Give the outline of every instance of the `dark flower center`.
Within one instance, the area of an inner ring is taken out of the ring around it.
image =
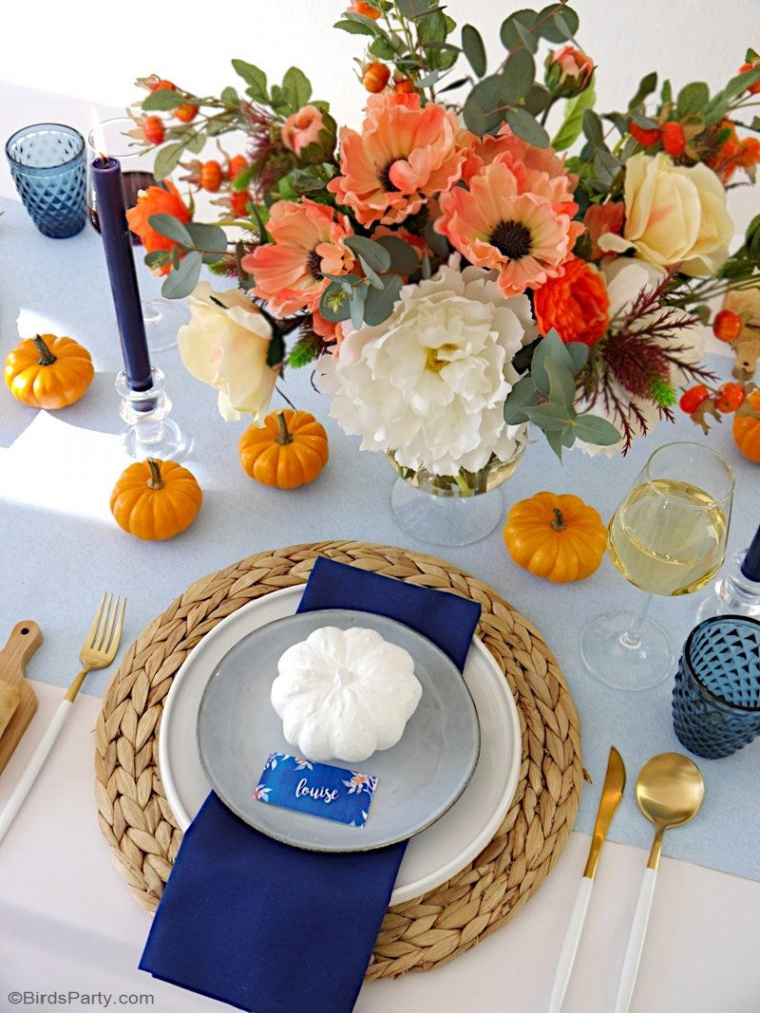
[[[321,269],[321,258],[315,247],[309,254],[307,258],[306,265],[307,270],[315,280],[320,281],[322,280],[324,276]]]
[[[532,242],[531,231],[521,222],[511,220],[501,222],[495,227],[490,236],[489,242],[494,246],[505,256],[512,260],[518,260],[530,253]]]
[[[394,159],[387,163],[387,165],[378,173],[378,179],[386,192],[399,192],[399,188],[391,181],[389,173],[396,160]]]

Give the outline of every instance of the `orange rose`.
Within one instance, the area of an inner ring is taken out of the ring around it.
[[[191,221],[191,213],[182,200],[176,187],[168,180],[161,186],[151,186],[139,192],[136,206],[128,210],[126,214],[130,230],[140,237],[146,252],[161,251],[171,251],[179,244],[151,228],[149,220],[152,215],[163,213],[171,215],[183,223]],[[168,263],[154,270],[159,274],[168,274],[171,265]]]
[[[550,329],[554,328],[564,343],[579,342],[592,346],[605,335],[609,322],[609,299],[603,276],[593,265],[577,257],[574,257],[564,264],[558,276],[547,280],[534,294],[534,309],[538,326],[542,335],[546,335]]]

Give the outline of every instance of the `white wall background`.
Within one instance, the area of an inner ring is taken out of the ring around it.
[[[229,59],[239,57],[260,65],[277,81],[291,64],[299,65],[311,78],[316,96],[330,101],[338,122],[358,123],[365,94],[351,73],[351,60],[362,55],[364,39],[331,29],[344,6],[341,0],[249,0],[243,3],[196,0],[119,3],[107,0],[5,0],[0,18],[0,79],[20,85],[122,107],[137,98],[134,78],[156,72],[197,93],[213,93],[236,80]],[[599,109],[624,107],[644,73],[653,69],[672,79],[675,89],[692,80],[704,80],[714,87],[735,73],[749,44],[760,50],[760,0],[574,0],[582,22],[578,40],[598,65]],[[505,16],[528,0],[449,0],[448,11],[460,25],[468,21],[478,26],[487,42],[492,65],[503,56],[497,30]],[[758,191],[747,188],[731,193],[730,200],[737,226],[743,226],[760,205]]]

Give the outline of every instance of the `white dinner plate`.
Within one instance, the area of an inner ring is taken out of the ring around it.
[[[391,897],[391,905],[406,902],[441,885],[473,860],[492,838],[511,804],[519,777],[521,757],[521,735],[516,705],[504,675],[491,654],[476,636],[470,646],[463,675],[475,705],[481,729],[481,751],[471,781],[456,803],[437,822],[409,841]],[[197,743],[196,728],[200,703],[208,680],[225,654],[249,633],[277,619],[294,614],[301,598],[302,586],[273,592],[242,607],[215,626],[190,653],[177,673],[166,699],[158,736],[159,767],[166,798],[182,831],[188,827],[211,789],[203,771]]]

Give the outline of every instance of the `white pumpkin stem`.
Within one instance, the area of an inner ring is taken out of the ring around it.
[[[288,428],[286,419],[283,410],[277,411],[278,434],[276,438],[276,442],[282,445],[286,445],[293,442],[293,437]]]
[[[47,366],[51,365],[57,361],[57,357],[50,349],[44,340],[41,335],[37,334],[32,340],[36,346],[40,356],[38,362],[39,366]]]
[[[567,525],[563,516],[561,509],[556,506],[553,510],[553,519],[550,526],[556,531],[563,531],[566,529]]]
[[[151,490],[158,490],[164,487],[165,483],[161,475],[160,463],[162,463],[156,459],[152,458],[147,458],[147,462],[149,466],[151,474],[147,484]]]

